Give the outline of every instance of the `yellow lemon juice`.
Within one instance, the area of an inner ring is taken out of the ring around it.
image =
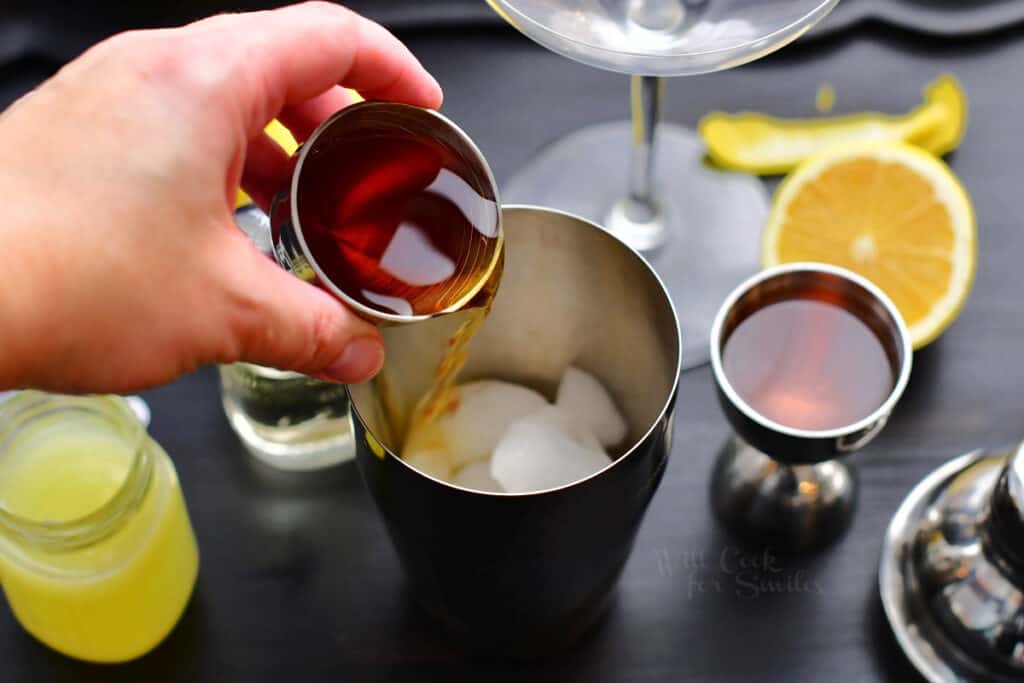
[[[7,418],[0,442],[0,581],[15,617],[28,632],[53,649],[77,658],[99,662],[127,661],[150,651],[171,631],[188,602],[198,571],[198,550],[174,467],[165,452],[136,423],[118,399],[34,396],[20,396],[0,409],[0,419]]]

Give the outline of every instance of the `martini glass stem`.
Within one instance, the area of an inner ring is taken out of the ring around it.
[[[664,214],[655,195],[654,174],[656,131],[660,116],[664,84],[662,78],[649,76],[631,76],[631,156],[628,195],[614,204],[605,220],[608,229],[630,246],[643,254],[651,254],[663,246],[667,238]]]
[[[655,133],[661,113],[661,106],[664,83],[662,78],[649,76],[631,76],[632,157],[629,193],[638,210],[646,210],[652,217],[656,212],[653,184],[653,173],[655,154]]]

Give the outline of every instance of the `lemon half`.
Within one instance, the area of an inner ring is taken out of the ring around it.
[[[817,261],[843,266],[868,278],[889,295],[905,319],[914,349],[927,345],[951,325],[966,302],[974,280],[977,244],[975,215],[968,193],[946,164],[920,148],[902,143],[853,144],[829,149],[805,161],[779,186],[763,237],[762,260],[766,267],[788,262]]]

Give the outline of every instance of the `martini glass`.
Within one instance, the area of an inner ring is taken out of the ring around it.
[[[554,143],[522,169],[502,189],[502,201],[554,207],[597,221],[646,257],[664,280],[678,310],[682,329],[684,368],[702,365],[708,361],[708,337],[717,307],[737,284],[758,269],[758,239],[768,211],[767,195],[760,181],[750,176],[717,171],[705,165],[703,145],[693,131],[659,122],[665,77],[701,74],[727,69],[758,59],[795,40],[825,16],[839,0],[487,0],[500,15],[527,36],[552,51],[592,66],[631,75],[632,121],[593,125]]]

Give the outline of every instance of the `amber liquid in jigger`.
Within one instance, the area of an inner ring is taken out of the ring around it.
[[[863,321],[839,305],[812,299],[795,299],[771,304],[755,312],[739,324],[726,341],[722,357],[725,374],[733,388],[747,404],[762,415],[782,425],[803,430],[826,430],[842,428],[869,416],[882,405],[893,389],[895,378],[891,363],[879,338]]]
[[[382,313],[404,315],[426,315],[464,309],[466,318],[456,330],[437,369],[436,380],[413,416],[414,423],[432,421],[445,407],[458,372],[465,363],[468,344],[488,314],[502,271],[502,238],[498,229],[496,199],[488,188],[488,179],[480,176],[452,147],[414,132],[383,127],[379,130],[363,129],[319,139],[305,160],[296,198],[305,239],[321,270],[336,286],[363,305]]]

